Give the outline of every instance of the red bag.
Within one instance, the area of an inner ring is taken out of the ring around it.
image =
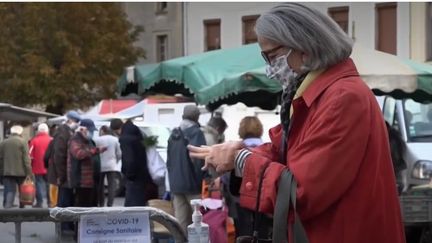
[[[20,185],[20,204],[25,205],[33,205],[33,204],[35,197],[36,189],[34,184],[31,178],[30,177],[26,177],[25,181]]]
[[[209,234],[210,242],[225,243],[229,242],[228,241],[226,223],[228,215],[227,214],[227,210],[223,209],[218,209],[214,210],[210,210],[204,214],[203,218],[203,222],[209,225],[210,230]]]

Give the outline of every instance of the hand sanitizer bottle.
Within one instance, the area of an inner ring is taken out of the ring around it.
[[[201,205],[201,200],[199,199],[195,199],[190,201],[191,204],[194,209],[194,211],[192,215],[192,219],[193,223],[187,227],[188,235],[188,242],[191,243],[209,243],[209,226],[206,224],[202,222],[202,215],[199,209]]]

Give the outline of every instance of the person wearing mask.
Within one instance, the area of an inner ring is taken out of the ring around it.
[[[75,201],[74,206],[81,207],[96,207],[98,204],[97,193],[96,189],[99,181],[100,165],[99,166],[100,161],[99,154],[104,152],[108,148],[104,147],[96,147],[93,142],[93,135],[96,130],[94,122],[89,119],[84,119],[80,121],[78,129],[71,139],[69,143],[67,165],[67,182],[69,186],[75,190]]]
[[[47,169],[44,163],[44,157],[50,143],[52,139],[49,134],[49,129],[46,123],[42,123],[38,125],[37,134],[31,140],[29,144],[30,148],[30,154],[32,169],[32,171],[35,177],[36,193],[36,203],[33,207],[37,208],[41,208],[43,205],[43,199],[46,198],[47,200],[47,206],[49,206],[49,199],[47,191],[48,188],[46,175],[47,173]]]
[[[67,180],[67,168],[68,148],[68,144],[70,139],[76,130],[79,126],[79,122],[81,119],[80,115],[75,111],[69,111],[66,115],[67,121],[59,126],[53,139],[53,161],[51,164],[55,170],[56,184],[58,187],[58,200],[57,207],[70,207],[74,205],[74,196],[73,189],[68,185]],[[61,227],[63,232],[69,232],[74,229],[73,224],[68,222],[63,222]]]
[[[17,188],[23,183],[26,177],[32,177],[32,171],[30,161],[28,144],[22,137],[23,127],[18,125],[13,125],[10,130],[11,136],[0,143],[0,174],[3,178],[4,191],[3,192],[3,207],[6,209],[13,207]],[[25,207],[20,204],[20,208]]]
[[[105,205],[105,195],[104,190],[105,186],[104,182],[106,176],[108,185],[108,191],[107,206],[110,207],[113,205],[115,195],[117,187],[118,187],[116,177],[120,172],[118,169],[118,164],[121,159],[121,153],[120,144],[118,138],[112,135],[108,127],[103,125],[100,129],[98,138],[94,139],[97,147],[105,147],[108,149],[106,151],[100,154],[101,166],[101,172],[98,191],[99,202],[99,206],[104,207]]]
[[[186,233],[187,225],[192,224],[192,220],[191,216],[193,211],[190,204],[190,200],[201,198],[202,182],[204,175],[203,171],[201,169],[204,164],[204,161],[199,159],[191,159],[188,153],[186,146],[189,144],[197,146],[206,145],[206,143],[204,135],[200,128],[198,121],[200,114],[198,107],[194,105],[188,105],[184,107],[183,114],[183,119],[180,124],[179,128],[174,129],[171,134],[168,142],[167,161],[167,166],[169,179],[170,191],[173,198],[173,203],[175,216]]]
[[[269,78],[279,81],[284,88],[281,100],[281,123],[269,131],[271,142],[248,150],[240,140],[204,148],[190,146],[191,156],[206,160],[206,167],[212,166],[219,172],[234,170],[236,175],[243,178],[240,189],[240,206],[274,216],[273,241],[278,242],[288,242],[288,232],[308,238],[309,243],[323,243],[346,242],[352,243],[379,242],[403,243],[405,239],[399,200],[397,193],[386,128],[381,111],[372,92],[361,78],[351,57],[353,41],[330,17],[315,9],[296,3],[282,3],[263,14],[257,19],[255,28],[262,55],[267,64],[267,74]],[[292,203],[284,202],[278,189],[282,186],[296,194],[296,208],[292,208],[286,218],[283,209]],[[297,184],[285,182],[291,172]],[[294,220],[294,209],[299,214]],[[280,180],[287,184],[279,185]],[[305,227],[302,231],[299,222]]]
[[[148,200],[157,198],[158,194],[158,190],[157,186],[153,181],[147,167],[147,159],[146,148],[143,142],[144,138],[140,129],[129,120],[121,126],[121,132],[119,140],[122,153],[122,166],[121,171],[125,178],[125,185],[126,193],[124,206],[128,207],[133,206],[146,206]]]

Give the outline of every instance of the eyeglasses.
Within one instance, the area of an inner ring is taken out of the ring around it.
[[[267,64],[271,64],[271,61],[268,55],[271,53],[276,51],[284,47],[285,46],[280,45],[278,46],[277,46],[269,50],[265,51],[261,51],[261,54],[263,58]]]

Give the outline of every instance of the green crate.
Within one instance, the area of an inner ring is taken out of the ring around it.
[[[432,196],[420,195],[404,195],[400,197],[401,207],[403,218],[404,223],[419,223],[432,222]]]

